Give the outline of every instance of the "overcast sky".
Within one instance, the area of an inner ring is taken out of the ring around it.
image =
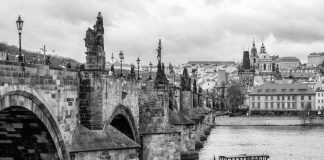
[[[156,50],[159,38],[162,38],[162,61],[167,64],[170,62],[174,64],[184,63],[190,60],[230,60],[241,61],[243,48],[248,49],[252,44],[252,39],[255,38],[258,51],[263,40],[269,55],[290,56],[295,56],[306,62],[309,52],[324,52],[324,1],[320,0],[175,0],[80,0],[76,1],[68,0],[0,0],[0,41],[4,41],[18,46],[18,36],[15,22],[19,14],[25,22],[23,27],[22,44],[23,48],[32,51],[38,51],[45,43],[49,54],[55,54],[74,58],[81,62],[85,62],[85,48],[83,38],[88,27],[92,27],[96,20],[97,13],[101,11],[103,16],[105,31],[105,49],[107,58],[111,57],[112,52],[117,56],[120,50],[124,51],[127,63],[136,63],[136,59],[139,55],[143,64],[147,64],[151,61],[156,64]]]

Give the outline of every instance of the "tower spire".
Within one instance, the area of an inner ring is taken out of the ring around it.
[[[263,42],[262,40],[262,44],[260,49],[260,53],[266,53],[266,50]]]

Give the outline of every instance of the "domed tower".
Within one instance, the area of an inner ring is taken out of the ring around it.
[[[250,63],[252,67],[252,68],[256,68],[258,66],[258,62],[257,64],[258,60],[259,56],[258,57],[257,49],[255,45],[255,41],[253,38],[253,43],[250,53]]]

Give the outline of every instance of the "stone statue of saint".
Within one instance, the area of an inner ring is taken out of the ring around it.
[[[85,40],[85,46],[89,49],[93,51],[94,49],[95,51],[95,42],[94,31],[90,28],[89,27],[86,33],[86,36],[84,40]]]
[[[159,45],[157,49],[156,49],[158,54],[157,55],[158,62],[161,62],[161,52],[162,48],[161,43],[161,39],[159,39]]]

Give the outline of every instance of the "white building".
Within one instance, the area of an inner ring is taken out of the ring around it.
[[[273,66],[273,60],[271,56],[267,53],[263,42],[262,41],[262,46],[261,46],[258,60],[259,70],[260,73],[267,73],[272,72]]]
[[[308,60],[307,66],[310,67],[317,67],[318,65],[323,63],[324,59],[324,52],[320,53],[311,53],[307,56]]]
[[[305,111],[305,106],[310,105],[312,110],[318,110],[315,107],[315,92],[306,85],[304,84],[296,84],[298,83],[290,84],[283,84],[265,83],[255,87],[253,91],[249,95],[250,103],[249,107],[252,114],[259,114],[267,112],[272,112],[276,114],[288,114],[297,115],[301,112]]]
[[[324,108],[324,87],[320,86],[322,87],[318,87],[315,91],[316,95],[315,100],[316,98],[315,102],[315,106],[316,110],[323,110]]]
[[[276,67],[279,68],[279,71],[283,70],[287,70],[294,69],[298,68],[301,64],[299,59],[295,57],[280,57],[275,60]]]

